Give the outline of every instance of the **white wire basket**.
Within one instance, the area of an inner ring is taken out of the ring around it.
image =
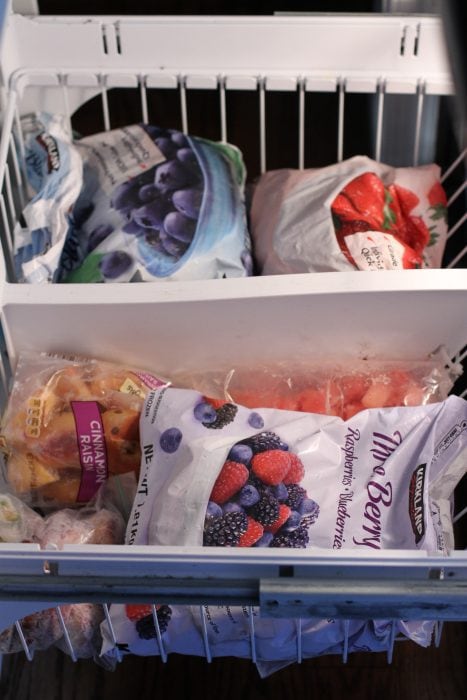
[[[217,104],[216,127],[221,141],[230,140],[236,117],[229,109],[232,94],[255,94],[256,113],[246,115],[258,138],[251,139],[259,173],[270,167],[270,95],[282,95],[295,102],[294,147],[285,166],[304,168],[313,158],[313,133],[310,129],[309,99],[335,95],[333,161],[348,157],[347,105],[357,94],[371,97],[371,153],[376,160],[398,158],[394,125],[408,137],[404,158],[415,165],[433,157],[441,102],[454,93],[440,23],[435,17],[313,15],[284,17],[24,17],[10,14],[5,21],[2,50],[2,134],[0,146],[0,215],[4,256],[0,261],[0,300],[2,332],[1,399],[5,403],[18,352],[28,349],[77,353],[154,368],[167,376],[179,366],[198,372],[225,362],[239,363],[256,356],[271,362],[297,359],[299,348],[313,348],[313,354],[329,355],[338,346],[355,356],[420,359],[442,345],[461,362],[467,354],[467,276],[462,265],[466,258],[465,157],[451,127],[451,143],[443,157],[443,182],[449,194],[450,224],[444,270],[327,273],[159,284],[87,285],[27,285],[16,283],[12,261],[13,242],[26,198],[20,116],[38,109],[66,114],[71,133],[81,106],[93,100],[97,123],[107,130],[115,125],[112,90],[125,87],[133,108],[128,123],[153,120],[152,105],[170,93],[177,102],[182,131],[191,130],[190,98],[194,92]],[[297,661],[302,661],[301,618],[314,617],[349,619],[437,619],[436,645],[440,641],[443,620],[467,619],[467,552],[458,549],[443,557],[412,551],[378,551],[376,556],[346,551],[213,551],[183,547],[69,546],[58,552],[46,552],[33,545],[1,545],[0,621],[3,627],[15,622],[26,656],[32,657],[18,619],[32,611],[56,606],[70,654],[76,658],[59,609],[62,603],[87,601],[101,603],[112,632],[108,605],[114,602],[153,602],[156,590],[158,603],[199,605],[206,659],[211,660],[204,608],[208,604],[255,606],[262,615],[297,619]],[[251,658],[256,661],[254,616],[250,613]],[[154,649],[166,661],[167,655],[159,630]],[[395,621],[387,653],[390,662],[395,636]],[[348,659],[348,626],[341,657]],[[275,331],[278,317],[283,331],[278,338]],[[407,107],[402,122],[397,104]]]

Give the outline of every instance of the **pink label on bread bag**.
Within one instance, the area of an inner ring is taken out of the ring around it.
[[[89,502],[100,487],[108,479],[108,464],[104,430],[98,403],[94,401],[71,401],[71,406],[74,415],[81,467],[81,482],[77,502]]]
[[[159,379],[150,373],[137,371],[132,371],[148,388],[152,389],[156,389],[163,386],[167,385],[167,382]]]

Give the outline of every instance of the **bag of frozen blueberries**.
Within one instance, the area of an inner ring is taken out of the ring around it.
[[[19,280],[30,282],[108,282],[153,281],[168,279],[205,279],[251,275],[252,266],[244,203],[245,169],[240,151],[228,143],[217,143],[186,135],[178,131],[145,124],[137,124],[73,140],[69,136],[62,117],[40,114],[25,121],[25,146],[29,180],[35,196],[24,212],[27,228],[18,233],[15,260]]]
[[[351,549],[371,556],[383,549],[421,550],[430,554],[447,553],[454,547],[451,515],[453,490],[467,468],[467,401],[454,396],[435,404],[364,410],[343,421],[340,417],[274,409],[253,409],[209,398],[196,391],[162,387],[148,394],[141,417],[142,462],[139,485],[126,533],[127,545],[166,545],[308,549],[318,555],[321,548],[339,550]],[[207,642],[212,656],[251,657],[253,632],[258,669],[264,675],[297,658],[298,635],[304,658],[341,650],[347,637],[350,649],[383,650],[391,639],[392,621],[376,620],[346,622],[338,619],[263,619],[257,607],[159,605],[157,600],[151,605],[113,605],[110,614],[119,650],[145,655],[174,652],[205,655]],[[422,645],[430,645],[434,622],[400,620],[395,632]],[[103,622],[104,653],[115,653],[112,636]]]

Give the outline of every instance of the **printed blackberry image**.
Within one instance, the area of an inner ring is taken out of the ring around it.
[[[216,417],[214,421],[205,422],[201,423],[207,428],[214,429],[221,429],[232,422],[233,422],[238,411],[238,407],[234,404],[226,403],[216,409]]]
[[[142,639],[148,640],[156,638],[157,634],[152,613],[142,618],[136,622],[135,626],[139,636]],[[162,635],[165,632],[167,628],[172,615],[172,609],[166,605],[162,605],[156,612],[159,628]]]
[[[242,512],[229,512],[218,518],[210,518],[205,521],[205,526],[203,540],[203,546],[237,546],[241,537],[246,531],[248,526],[248,522],[246,514]]]
[[[272,495],[264,494],[258,503],[249,509],[249,514],[259,523],[264,526],[272,525],[278,518],[279,514],[279,502]]]
[[[304,526],[300,526],[300,527],[290,532],[284,532],[280,531],[273,539],[269,547],[292,548],[305,548],[309,542],[309,536],[307,528]]]
[[[252,450],[254,454],[270,450],[279,450],[288,451],[288,445],[281,440],[279,436],[272,432],[268,431],[264,431],[241,441],[241,443],[249,446]]]
[[[287,484],[286,487],[288,495],[284,503],[289,506],[293,510],[298,510],[299,507],[304,498],[306,498],[306,490],[297,484]]]

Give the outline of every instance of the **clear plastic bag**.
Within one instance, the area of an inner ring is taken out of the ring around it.
[[[126,518],[122,515],[122,511],[127,513],[128,505],[133,499],[136,486],[134,475],[112,477],[99,492],[94,502],[81,509],[66,509],[57,511],[43,518],[25,505],[18,509],[30,525],[31,539],[47,550],[61,550],[65,545],[76,544],[122,544],[124,540]],[[76,658],[91,658],[98,655],[101,645],[100,626],[104,618],[103,608],[99,605],[85,603],[60,605],[61,620],[57,609],[51,608],[26,616],[19,623],[30,652],[47,649],[54,644],[66,653],[71,653],[62,625],[62,620],[67,630],[69,642]],[[0,633],[0,653],[12,653],[23,650],[23,646],[16,626],[12,626]]]
[[[51,507],[88,503],[110,475],[140,471],[139,416],[144,399],[149,390],[168,383],[148,373],[97,360],[81,358],[69,359],[62,356],[25,353],[20,356],[8,405],[2,421],[1,442],[5,458],[6,479],[12,490],[33,505]]]
[[[224,401],[252,408],[275,408],[338,416],[346,420],[362,410],[374,408],[423,405],[440,401],[446,398],[456,379],[462,372],[462,366],[450,360],[445,349],[440,347],[430,358],[418,361],[362,360],[351,358],[336,360],[309,357],[309,361],[298,363],[278,363],[274,365],[254,364],[210,371],[199,374],[173,374],[173,383],[177,386],[196,389],[204,394],[206,415]]]

